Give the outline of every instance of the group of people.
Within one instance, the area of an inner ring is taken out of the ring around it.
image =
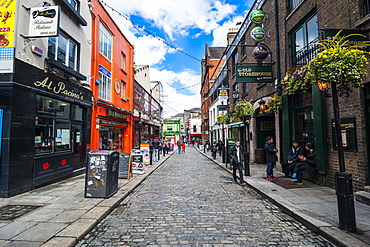
[[[157,138],[156,137],[153,141],[149,141],[150,147],[150,149],[153,153],[153,160],[154,162],[158,162],[159,160],[159,153],[161,149],[163,151],[163,155],[168,154],[170,150],[171,146],[171,142],[168,140],[161,141]]]
[[[185,153],[185,150],[186,146],[185,142],[177,141],[178,151],[179,154],[184,153]]]
[[[313,144],[309,142],[305,144],[305,151],[300,147],[298,141],[293,140],[291,149],[290,149],[287,162],[281,164],[285,177],[294,179],[293,182],[297,184],[302,184],[302,174],[304,170],[311,173],[316,170],[316,157]],[[240,185],[244,185],[245,183],[243,179],[242,165],[244,156],[243,155],[244,152],[239,140],[235,140],[235,145],[233,145],[230,150],[230,158],[232,159],[233,173],[233,179],[237,184],[237,175],[236,177],[237,169],[239,172]],[[266,155],[267,168],[266,169],[267,180],[272,181],[277,177],[272,173],[278,159],[277,155],[278,151],[273,143],[274,141],[273,137],[270,136],[266,138],[266,142],[264,148]]]

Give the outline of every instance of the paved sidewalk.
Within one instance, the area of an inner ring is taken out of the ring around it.
[[[266,177],[266,165],[250,164],[250,170],[251,176],[243,177],[247,184],[255,189],[275,203],[283,211],[296,219],[308,227],[315,232],[321,235],[339,246],[346,246],[350,247],[361,246],[370,246],[370,206],[359,202],[355,201],[355,209],[358,234],[349,233],[338,228],[338,214],[336,194],[334,189],[312,183],[304,179],[304,184],[308,185],[308,188],[304,188],[286,189],[274,183],[268,181],[263,177]],[[211,152],[198,151],[231,173],[230,166],[226,168],[225,164],[221,162],[221,158],[218,153],[215,161],[211,156]],[[285,179],[282,173],[274,170],[275,174],[281,179]]]
[[[62,247],[73,246],[84,236],[98,223],[104,218],[120,203],[157,168],[174,153],[172,152],[164,157],[161,154],[161,160],[145,167],[145,175],[136,175],[128,181],[127,179],[119,179],[118,192],[111,197],[106,199],[102,198],[84,198],[85,180],[85,174],[81,175],[25,193],[9,198],[0,198],[0,206],[3,210],[7,205],[11,205],[11,209],[17,209],[17,211],[11,212],[10,216],[24,212],[30,208],[33,210],[25,214],[14,219],[4,220],[0,220],[0,246],[25,246]],[[33,206],[40,206],[38,207],[31,208]]]

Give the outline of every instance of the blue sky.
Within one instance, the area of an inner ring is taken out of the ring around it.
[[[188,109],[201,106],[200,96],[201,68],[201,60],[205,52],[205,45],[214,46],[226,46],[226,39],[229,28],[236,27],[236,23],[243,21],[253,1],[222,0],[125,0],[101,0],[105,3],[123,15],[129,18],[131,22],[114,12],[107,9],[126,37],[135,46],[135,65],[150,65],[149,77],[151,81],[161,81],[164,87],[165,102],[163,116],[169,117]],[[189,57],[165,44],[159,38],[197,59]],[[143,31],[134,27],[133,22],[157,36],[154,37]],[[175,90],[184,87],[189,89],[181,90]]]

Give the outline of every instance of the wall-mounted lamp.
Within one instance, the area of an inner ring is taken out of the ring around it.
[[[43,1],[43,7],[47,6],[51,6],[51,4],[45,1],[44,3]]]
[[[266,102],[262,99],[257,103],[259,103],[259,107],[260,111],[264,111],[266,108],[266,103],[265,105]]]
[[[59,71],[57,69],[53,68],[45,68],[44,71],[44,73],[48,73],[59,74]]]
[[[330,89],[330,83],[329,83],[325,81],[319,80],[317,81],[319,89],[319,90],[324,91],[326,91]]]

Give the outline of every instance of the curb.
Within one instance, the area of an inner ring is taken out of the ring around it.
[[[244,180],[248,185],[282,210],[282,211],[301,223],[314,232],[324,237],[336,245],[342,247],[362,247],[368,244],[359,239],[331,224],[320,220],[308,215],[291,203],[286,201],[281,197],[275,194],[271,194],[267,191],[260,188],[258,186],[253,180],[247,180]],[[224,163],[220,163],[197,148],[196,148],[201,154],[231,174],[233,172],[222,164]]]
[[[82,218],[83,216],[59,232],[46,242],[41,245],[41,247],[73,247],[82,239],[97,225],[107,216],[125,199],[143,182],[166,161],[171,157],[174,152],[168,154],[165,158],[161,160],[157,164],[150,166],[154,168],[145,173],[144,177],[136,177],[123,184],[117,191],[114,195],[101,201],[85,214],[89,214],[95,216],[91,218],[91,217]],[[79,221],[84,221],[82,220],[91,221],[84,225],[79,225]],[[63,231],[69,232],[73,231],[73,234],[67,234],[63,235]],[[79,176],[85,176],[84,174]]]

